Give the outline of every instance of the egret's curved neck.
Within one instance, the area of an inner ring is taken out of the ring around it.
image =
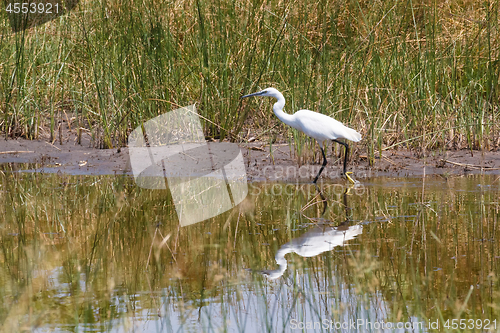
[[[285,270],[287,266],[287,262],[285,258],[285,255],[289,253],[294,252],[294,248],[291,247],[287,245],[284,245],[283,247],[278,250],[275,256],[275,259],[278,265],[280,265],[281,268],[285,268]]]
[[[284,123],[290,126],[295,127],[295,120],[293,115],[290,115],[284,112],[283,113],[283,109],[285,104],[285,100],[282,94],[280,92],[278,96],[273,96],[277,98],[277,102],[273,105],[273,111],[278,118]]]
[[[292,252],[295,250],[293,248],[287,245],[284,245],[283,247],[279,249],[275,256],[275,259],[279,267],[278,269],[266,272],[265,274],[267,278],[273,280],[278,278],[282,276],[286,270],[287,268],[287,262],[284,256],[288,253]]]

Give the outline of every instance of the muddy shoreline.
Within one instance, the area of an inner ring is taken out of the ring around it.
[[[65,140],[62,145],[58,141],[52,144],[46,140],[0,139],[0,161],[3,170],[27,170],[32,172],[59,173],[78,175],[106,175],[121,174],[132,175],[128,148],[110,149],[92,149],[88,138],[80,145],[71,140]],[[474,174],[500,174],[500,153],[491,151],[478,151],[462,150],[441,152],[431,151],[423,157],[415,157],[413,152],[405,150],[394,150],[384,151],[381,159],[378,155],[373,166],[369,166],[366,152],[361,151],[353,153],[348,169],[353,172],[356,179],[365,179],[375,177],[418,177],[432,175],[440,175],[444,177]],[[243,156],[248,181],[257,181],[311,182],[320,167],[319,163],[299,165],[288,144],[273,144],[271,155],[269,145],[257,142],[239,145]],[[330,152],[328,154],[329,163],[321,175],[320,181],[340,181],[341,159]]]

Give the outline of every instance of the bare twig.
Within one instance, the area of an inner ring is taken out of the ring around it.
[[[475,169],[480,169],[480,170],[484,169],[493,170],[500,170],[500,168],[495,168],[487,166],[472,165],[470,164],[454,162],[443,159],[440,161],[454,165]]]
[[[0,152],[0,156],[2,154],[11,154],[26,153],[34,153],[34,151],[7,151],[3,152]]]

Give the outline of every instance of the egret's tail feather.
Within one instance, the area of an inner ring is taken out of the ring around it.
[[[362,138],[361,134],[354,130],[350,128],[346,127],[344,131],[344,138],[345,138],[351,141],[356,142],[360,141]]]

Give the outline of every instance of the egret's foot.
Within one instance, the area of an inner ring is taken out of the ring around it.
[[[349,180],[351,184],[355,185],[356,183],[360,183],[359,182],[355,180],[352,178],[351,178],[350,174],[351,176],[352,172],[347,172],[343,175],[345,175],[348,180]]]
[[[353,185],[352,185],[348,187],[347,187],[344,192],[345,195],[352,195],[351,190],[353,187]]]
[[[350,182],[351,183],[346,186],[346,189],[344,193],[347,195],[351,195],[354,193],[351,193],[351,189],[356,189],[363,185],[359,181],[354,179],[348,175],[346,173],[346,177]],[[349,172],[349,174],[352,174],[352,172]]]

